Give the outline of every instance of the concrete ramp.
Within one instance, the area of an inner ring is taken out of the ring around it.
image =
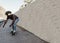
[[[17,32],[15,36],[12,36],[10,33],[10,29],[13,27],[9,27],[9,26],[11,22],[11,21],[10,19],[4,28],[1,26],[0,29],[0,43],[49,43],[37,37],[33,34],[29,33],[31,32],[25,31],[24,31],[18,27],[17,28]],[[2,23],[2,25],[3,25],[3,24]]]

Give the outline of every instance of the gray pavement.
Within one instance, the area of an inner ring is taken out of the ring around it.
[[[10,19],[4,28],[1,26],[0,29],[0,43],[49,43],[37,37],[33,34],[29,33],[31,32],[21,30],[18,26],[17,29],[17,31],[15,36],[12,36],[10,33],[10,29],[12,29],[12,27],[9,27],[9,26],[11,22]],[[2,23],[2,25],[3,25],[3,24]]]

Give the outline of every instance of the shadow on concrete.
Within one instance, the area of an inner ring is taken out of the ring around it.
[[[45,43],[50,43],[40,38],[31,32],[30,32],[21,26],[16,25],[18,26],[16,27],[19,27],[22,31],[26,31],[27,32],[34,36]]]

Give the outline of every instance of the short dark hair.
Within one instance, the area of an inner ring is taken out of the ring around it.
[[[9,11],[6,11],[5,15],[9,15],[8,14],[13,12]]]

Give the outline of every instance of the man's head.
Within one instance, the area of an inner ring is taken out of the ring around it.
[[[5,15],[8,15],[6,16],[11,15],[12,12],[10,11],[6,11]]]

